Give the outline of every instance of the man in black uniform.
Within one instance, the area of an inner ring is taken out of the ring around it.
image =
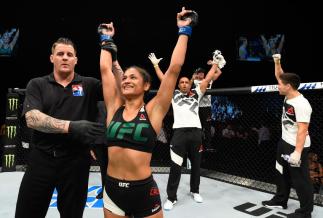
[[[300,79],[298,75],[293,73],[284,73],[280,63],[281,55],[279,54],[274,54],[273,57],[275,65],[275,76],[278,82],[278,90],[280,94],[285,96],[281,121],[282,121],[282,136],[277,146],[276,163],[276,168],[278,176],[276,183],[276,192],[273,198],[270,200],[261,202],[264,206],[272,208],[279,208],[286,209],[288,205],[287,205],[292,185],[295,189],[300,203],[300,208],[296,209],[294,213],[288,214],[287,217],[292,218],[311,218],[311,214],[313,210],[313,186],[311,182],[309,174],[308,157],[311,141],[308,132],[312,111],[312,107],[308,101],[298,90]],[[284,160],[284,156],[288,155],[288,159]]]
[[[225,63],[224,57],[220,54],[213,57],[212,66],[207,75],[195,89],[191,91],[191,81],[186,77],[181,77],[178,84],[179,90],[175,90],[173,96],[172,103],[174,118],[173,130],[174,130],[170,145],[170,154],[172,162],[171,164],[170,173],[167,186],[167,193],[168,197],[164,205],[164,210],[171,210],[177,201],[177,190],[180,182],[181,172],[181,168],[185,156],[187,155],[192,164],[190,183],[190,191],[193,198],[196,202],[201,203],[203,202],[203,197],[199,194],[200,176],[200,166],[202,147],[202,129],[199,114],[199,107],[200,101],[206,91],[208,85],[213,78],[218,78],[222,72],[219,67],[223,67]],[[158,78],[162,81],[164,77],[164,75],[158,64],[161,59],[157,59],[154,53],[150,53],[149,58],[154,66]]]
[[[30,154],[27,169],[22,180],[16,206],[16,218],[45,218],[54,189],[58,190],[57,205],[61,218],[82,218],[87,196],[90,160],[89,144],[93,142],[95,138],[104,134],[104,125],[95,122],[97,111],[97,100],[102,98],[101,82],[94,78],[84,77],[74,72],[74,68],[77,63],[76,50],[72,41],[66,38],[60,38],[53,44],[50,59],[53,64],[53,73],[48,75],[30,80],[27,86],[23,112],[28,127],[33,129],[32,141],[35,147]]]

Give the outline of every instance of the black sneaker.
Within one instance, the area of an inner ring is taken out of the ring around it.
[[[262,205],[267,207],[270,208],[274,208],[287,209],[287,204],[286,204],[279,202],[276,201],[272,199],[268,201],[262,201]]]

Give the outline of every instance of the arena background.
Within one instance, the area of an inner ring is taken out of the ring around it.
[[[158,88],[159,82],[154,75],[152,66],[147,57],[150,52],[155,52],[157,56],[164,58],[160,64],[162,69],[166,69],[177,36],[176,13],[184,6],[197,11],[200,16],[199,26],[194,28],[182,74],[190,76],[197,67],[207,68],[206,62],[215,49],[220,49],[228,61],[219,80],[214,84],[213,88],[245,87],[255,85],[270,85],[276,83],[273,73],[273,63],[268,61],[254,62],[241,62],[236,59],[237,37],[242,34],[269,34],[278,33],[285,34],[286,39],[282,62],[285,70],[298,73],[302,78],[302,82],[318,82],[322,80],[319,57],[314,54],[319,41],[315,39],[318,27],[315,22],[319,14],[311,13],[314,5],[284,1],[265,1],[261,2],[247,1],[239,2],[233,1],[158,1],[92,1],[88,3],[73,2],[35,3],[31,2],[17,3],[3,3],[0,15],[0,30],[16,26],[20,29],[20,34],[16,55],[10,58],[0,57],[0,70],[1,74],[0,87],[1,94],[0,123],[4,123],[6,110],[6,95],[9,88],[24,88],[30,78],[47,74],[53,69],[49,59],[51,44],[60,36],[70,37],[77,45],[79,62],[76,70],[81,74],[99,78],[99,50],[98,37],[96,32],[98,24],[105,21],[113,21],[116,28],[115,40],[119,49],[118,58],[122,66],[139,65],[153,73],[153,89]],[[250,184],[255,181],[262,182],[253,187],[272,192],[271,180],[274,168],[270,167],[274,149],[259,150],[256,138],[248,138],[246,142],[225,140],[217,136],[229,120],[222,120],[213,109],[215,131],[214,144],[216,152],[205,152],[202,165],[205,176],[213,177],[242,185]],[[249,130],[254,127],[258,127],[260,118],[269,123],[272,133],[271,145],[275,145],[280,129],[279,122],[281,102],[281,97],[276,93],[253,95],[234,95],[223,92],[218,100],[214,96],[212,101],[228,103],[232,102],[242,114],[229,122]],[[314,123],[311,127],[314,134],[314,151],[322,155],[322,146],[318,143],[323,141],[321,132],[322,126],[322,91],[311,92],[307,94],[314,104]],[[168,165],[167,152],[168,146],[158,146],[162,151],[156,152],[152,165],[160,172],[167,172],[163,167]],[[170,129],[172,121],[166,121],[165,127]],[[210,170],[217,170],[218,174],[214,175]],[[241,157],[237,162],[236,156]]]
[[[241,62],[236,60],[236,39],[238,35],[246,33],[264,34],[275,33],[282,33],[286,35],[286,42],[283,63],[286,70],[296,72],[302,76],[303,82],[320,81],[321,75],[320,60],[318,56],[314,55],[314,50],[319,42],[317,34],[319,13],[314,13],[315,5],[311,4],[297,3],[293,1],[219,1],[169,0],[156,0],[152,1],[95,1],[85,2],[67,1],[61,2],[7,1],[1,2],[0,25],[0,30],[16,26],[21,30],[16,57],[10,58],[0,58],[0,67],[1,77],[0,84],[1,102],[4,101],[7,88],[14,87],[24,88],[30,78],[50,73],[53,65],[49,62],[50,48],[54,40],[61,36],[70,37],[77,44],[79,61],[76,72],[90,76],[99,77],[99,52],[98,37],[96,33],[98,24],[105,21],[114,21],[116,29],[115,40],[119,48],[118,57],[122,66],[140,65],[153,72],[153,69],[147,57],[150,52],[155,52],[157,56],[165,59],[160,63],[162,70],[168,66],[169,58],[177,36],[177,29],[175,19],[182,6],[196,10],[200,16],[199,25],[194,29],[182,74],[191,75],[193,70],[199,67],[207,67],[205,63],[215,49],[221,49],[227,61],[223,76],[212,87],[232,87],[265,84],[275,84],[272,62]],[[1,123],[3,123],[5,111],[5,104],[0,105]],[[153,89],[158,87],[159,81],[154,75]]]
[[[281,136],[281,114],[283,99],[277,92],[277,85],[269,85],[267,86],[259,86],[213,89],[208,91],[212,96],[211,146],[205,148],[202,154],[201,171],[202,176],[246,187],[271,193],[275,192],[274,180],[276,175],[275,164],[275,157],[277,142]],[[6,127],[4,141],[6,146],[2,161],[2,171],[24,171],[26,166],[29,153],[33,146],[30,135],[32,130],[26,127],[25,119],[20,120],[25,91],[24,89],[13,89],[8,93]],[[310,174],[315,193],[315,204],[323,206],[323,149],[322,145],[323,137],[321,133],[323,118],[321,110],[323,103],[322,99],[323,93],[323,82],[315,83],[302,83],[299,89],[312,105],[313,111],[310,128],[311,142],[309,161]],[[169,167],[171,163],[169,149],[170,140],[172,135],[172,127],[173,121],[172,108],[164,119],[162,131],[158,137],[157,145],[154,150],[151,164],[154,173],[169,173]],[[261,141],[258,132],[261,127],[267,128],[269,138]],[[189,162],[184,161],[183,173],[190,173],[190,167]],[[95,172],[99,171],[98,163],[94,160],[90,171]],[[147,100],[155,95],[156,90],[151,90]],[[296,194],[292,191],[291,197],[297,198]],[[225,134],[225,131],[231,131],[233,134]]]

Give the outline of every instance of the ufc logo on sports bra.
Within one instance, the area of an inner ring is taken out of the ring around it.
[[[136,141],[145,142],[149,141],[148,140],[148,138],[142,136],[142,132],[144,128],[149,128],[150,125],[147,123],[139,123],[137,124],[133,122],[125,123],[112,121],[109,126],[109,127],[107,131],[107,137],[110,138],[124,139],[125,135],[133,135],[132,139]]]
[[[119,182],[119,187],[128,188],[129,188],[130,183],[123,182]]]

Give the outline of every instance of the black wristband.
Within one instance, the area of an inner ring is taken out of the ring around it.
[[[111,53],[112,59],[112,61],[116,61],[117,59],[117,47],[113,41],[113,40],[111,41],[106,41],[102,43],[101,48],[102,49],[107,51]]]

